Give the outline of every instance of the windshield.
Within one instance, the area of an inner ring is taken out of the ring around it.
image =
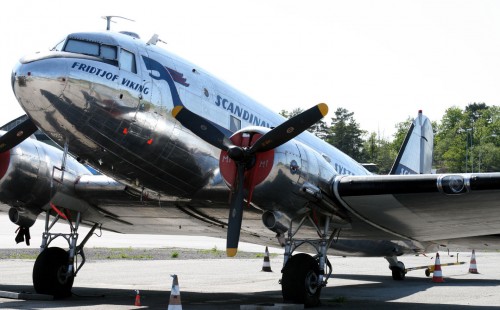
[[[117,50],[116,46],[107,45],[94,42],[87,41],[74,39],[68,39],[64,47],[64,51],[69,52],[84,54],[98,57],[110,60],[117,60]]]

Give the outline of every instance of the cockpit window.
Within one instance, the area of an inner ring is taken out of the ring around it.
[[[71,39],[66,42],[65,51],[70,52],[78,53],[95,56],[99,56],[100,55],[100,51],[99,44],[93,42],[89,42]]]
[[[101,53],[100,53],[102,57],[107,59],[116,60],[117,58],[117,56],[116,47],[112,46],[105,45],[101,45]]]
[[[117,47],[113,46],[86,41],[73,39],[68,39],[63,51],[89,55],[103,58],[109,60],[117,60]]]
[[[133,73],[137,73],[136,68],[135,58],[134,54],[126,50],[122,49],[120,51],[119,65],[120,63],[120,69],[126,70]]]

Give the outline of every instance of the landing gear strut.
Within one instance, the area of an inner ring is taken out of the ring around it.
[[[33,284],[37,293],[52,295],[57,298],[62,298],[70,296],[75,276],[84,264],[86,260],[83,247],[99,225],[96,222],[79,245],[77,245],[78,236],[78,231],[81,221],[81,212],[77,212],[73,220],[73,218],[68,210],[60,209],[51,202],[50,207],[46,212],[44,232],[42,236],[41,252],[36,259],[33,269]],[[63,183],[64,178],[66,171],[66,161],[68,153],[69,143],[66,138],[61,167],[53,166],[50,198],[57,190],[57,186],[53,183]],[[70,233],[55,233],[49,232],[60,219],[66,220],[70,228]],[[67,242],[70,250],[66,251],[57,247],[48,248],[49,244],[58,237],[63,237]],[[50,216],[51,211],[55,212],[54,218],[50,221]],[[81,262],[77,262],[78,254],[81,258]]]
[[[33,284],[37,293],[52,295],[57,298],[62,298],[70,296],[74,278],[84,264],[86,260],[83,248],[85,244],[92,235],[98,226],[97,222],[90,230],[81,243],[77,246],[78,230],[80,223],[81,215],[78,211],[74,224],[70,217],[54,206],[51,207],[58,211],[52,222],[50,219],[50,210],[46,211],[45,228],[42,238],[41,252],[36,259],[33,269]],[[50,230],[62,217],[67,220],[71,230],[69,234],[57,233],[51,233]],[[51,242],[58,237],[63,237],[68,243],[70,251],[66,251],[61,248],[55,247],[48,247]],[[81,258],[81,263],[76,259],[79,254]]]
[[[296,230],[292,231],[292,224],[290,224],[286,241],[284,259],[284,266],[282,270],[283,275],[281,280],[282,288],[282,293],[284,301],[304,304],[307,308],[320,305],[320,297],[322,288],[327,285],[327,280],[333,271],[326,255],[328,249],[331,245],[338,230],[335,228],[328,238],[330,222],[330,217],[326,217],[322,231],[312,219],[310,214],[306,214],[301,220]],[[319,239],[294,239],[294,236],[303,225],[306,220],[310,221],[317,231]],[[309,244],[316,249],[318,255],[312,256],[307,254],[301,253],[292,256],[292,254],[297,248],[305,243]]]

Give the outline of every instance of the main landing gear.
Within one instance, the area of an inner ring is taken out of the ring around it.
[[[80,212],[77,213],[75,221],[72,221],[69,212],[65,212],[52,205],[52,209],[56,211],[55,217],[50,222],[50,210],[46,211],[45,228],[42,238],[41,252],[36,259],[33,270],[33,283],[36,293],[52,295],[57,298],[64,298],[70,296],[74,278],[86,261],[83,247],[98,226],[97,222],[94,225],[79,245],[77,245],[78,234],[81,218]],[[70,233],[51,233],[50,231],[56,222],[58,222],[61,218],[66,219],[70,227]],[[58,237],[63,237],[68,242],[69,248],[69,252],[59,247],[48,247],[51,242]],[[77,261],[78,254],[81,258],[81,262]]]
[[[283,274],[281,281],[283,298],[285,302],[290,302],[303,304],[307,307],[319,306],[321,292],[332,272],[332,267],[326,255],[328,249],[331,245],[339,229],[334,229],[332,233],[328,236],[330,223],[330,217],[326,217],[322,231],[308,213],[301,220],[296,230],[292,231],[292,223],[289,227],[285,247]],[[294,236],[303,225],[306,220],[309,220],[317,231],[319,239],[294,239]],[[303,253],[291,255],[297,248],[305,243],[309,244],[316,249],[317,255],[313,256]]]
[[[99,225],[96,222],[79,245],[76,244],[79,236],[78,231],[81,221],[81,212],[77,212],[74,218],[69,210],[59,208],[51,202],[50,207],[46,212],[45,223],[45,228],[42,237],[41,251],[34,264],[32,277],[34,287],[37,293],[52,295],[57,298],[64,298],[70,296],[75,276],[84,264],[86,260],[83,247]],[[66,138],[61,167],[53,166],[50,198],[57,192],[57,185],[54,183],[62,184],[66,171],[66,161],[68,153],[69,143]],[[70,228],[70,233],[52,233],[51,230],[60,219],[66,220]],[[69,251],[56,247],[48,247],[52,241],[59,237],[63,237],[67,242],[69,246]],[[55,214],[51,222],[50,217],[52,210]],[[82,259],[78,263],[78,254]]]

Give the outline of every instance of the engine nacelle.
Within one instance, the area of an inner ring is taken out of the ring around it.
[[[43,207],[47,206],[52,197],[53,191],[51,188],[53,166],[60,167],[62,163],[63,151],[33,139],[27,139],[7,152],[0,153],[0,201],[12,207],[9,211],[9,216],[12,221],[18,225],[28,227],[32,225],[41,212]],[[66,163],[67,176],[74,175],[91,174],[82,164],[68,156]],[[70,188],[65,180],[64,184],[60,184],[64,187]]]
[[[287,214],[295,214],[310,201],[323,208],[327,205],[321,203],[321,190],[329,193],[329,185],[337,173],[333,166],[318,152],[296,140],[292,139],[276,148],[262,153],[257,153],[252,167],[247,170],[245,185],[248,190],[252,189],[251,201],[263,210],[276,211],[281,211]],[[222,151],[220,161],[221,174],[226,182],[230,187],[235,182],[236,166],[225,152]],[[246,145],[248,140],[257,140],[249,137],[255,134],[263,135],[269,129],[260,127],[251,127],[236,133],[232,138],[237,145]]]
[[[297,211],[301,209],[309,202],[318,203],[321,199],[321,195],[320,190],[328,192],[331,181],[337,173],[333,167],[320,154],[309,147],[295,140],[291,140],[275,149],[273,167],[266,179],[256,187],[253,201],[266,210],[281,211],[285,210],[288,215],[290,210]],[[315,188],[318,192],[312,192],[309,188]],[[281,193],[291,193],[288,195],[281,195]]]

